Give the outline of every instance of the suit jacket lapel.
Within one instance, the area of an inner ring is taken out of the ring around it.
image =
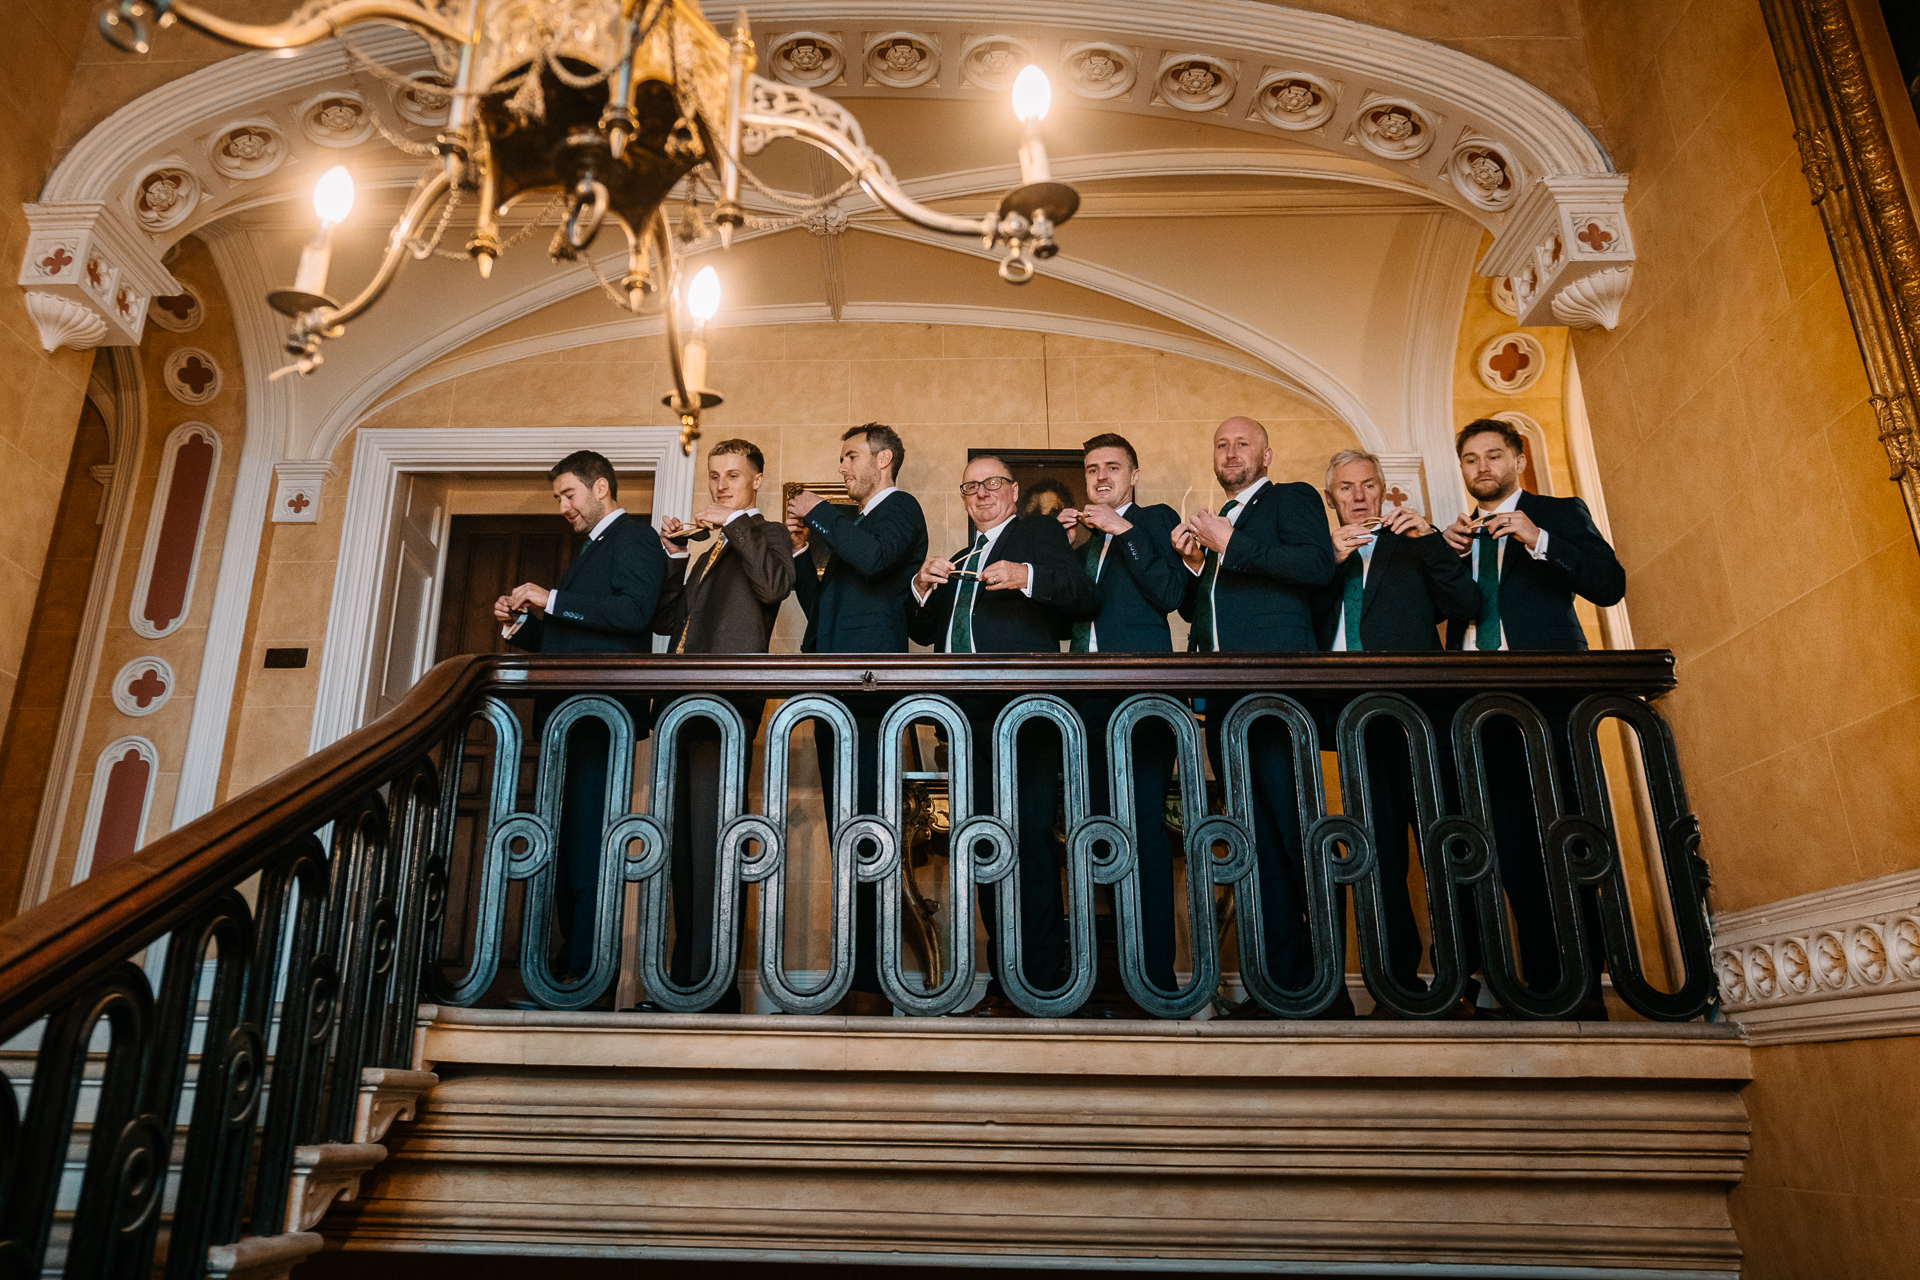
[[[1367,567],[1363,594],[1362,617],[1363,623],[1378,597],[1384,571],[1393,558],[1399,543],[1397,535],[1382,531],[1376,538],[1374,553]]]

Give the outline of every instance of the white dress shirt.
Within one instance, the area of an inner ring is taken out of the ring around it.
[[[1362,557],[1361,583],[1364,590],[1367,575],[1370,571],[1371,557],[1377,545],[1377,535],[1369,535],[1354,551]],[[1330,651],[1343,652],[1348,650],[1345,627],[1346,619],[1346,612],[1343,598],[1337,608],[1338,624]]]
[[[889,496],[898,491],[897,486],[888,486],[874,494],[861,505],[860,512],[862,517],[869,513]]]
[[[616,507],[595,524],[588,534],[589,543],[597,541],[611,524],[619,517],[626,514],[623,508]],[[549,616],[558,612],[557,597],[557,590],[549,590],[548,597],[544,610]]]
[[[999,537],[1012,523],[1016,516],[1011,515],[990,529],[977,531],[985,536],[985,542],[978,552],[979,564],[984,570]],[[1034,575],[1031,563],[1025,563],[1026,581],[1020,593],[1031,599]],[[921,593],[916,586],[912,590],[917,603],[924,604],[932,592]],[[963,556],[962,564],[971,556]],[[949,624],[949,639],[951,630],[951,618]],[[977,591],[974,600],[978,599]]]
[[[1238,504],[1223,517],[1236,529],[1238,518],[1246,509],[1251,498],[1270,482],[1264,475],[1231,497]],[[1218,650],[1218,622],[1217,603],[1214,598],[1217,592],[1218,570],[1211,586],[1209,602],[1215,635],[1210,638],[1214,649]],[[1203,574],[1205,561],[1203,556],[1201,568],[1196,568],[1188,564],[1189,572],[1197,577]],[[1224,560],[1224,551],[1218,554],[1220,560]]]
[[[1104,564],[1117,535],[1106,535],[1106,540],[1095,568],[1094,578],[1096,585],[1104,569]],[[1089,622],[1088,652],[1099,652],[1097,625]],[[1126,512],[1136,504],[1129,501],[1114,509],[1115,514],[1124,518]]]
[[[1494,508],[1477,507],[1479,514],[1492,515],[1516,511],[1523,489],[1517,489]],[[1476,537],[1472,540],[1470,550],[1470,574],[1478,581],[1479,558],[1484,540]],[[1542,560],[1547,557],[1548,533],[1543,529],[1539,534],[1536,545],[1528,551],[1534,560]],[[1503,536],[1496,540],[1496,574],[1504,573],[1504,554],[1511,537]],[[1477,623],[1469,623],[1462,644],[1462,651],[1471,651],[1477,648]],[[1508,646],[1503,627],[1499,650],[1507,650]]]

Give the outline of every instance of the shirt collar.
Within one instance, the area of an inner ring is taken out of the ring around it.
[[[990,550],[997,541],[998,537],[1006,530],[1016,517],[1016,515],[1010,515],[1001,522],[992,528],[977,531],[985,536],[986,540],[985,547]]]
[[[1268,477],[1261,476],[1245,488],[1232,496],[1241,506],[1245,506],[1252,496],[1258,492],[1261,487],[1269,483]]]
[[[591,530],[588,535],[590,541],[597,541],[609,526],[617,519],[626,514],[623,508],[615,508],[603,517]]]
[[[868,514],[880,503],[888,497],[898,491],[897,486],[889,486],[874,494],[861,506],[860,511],[861,516]]]
[[[1124,515],[1126,511],[1132,508],[1135,504],[1131,499],[1129,501],[1116,508],[1115,513],[1119,515]]]
[[[1521,496],[1525,492],[1523,488],[1516,488],[1513,493],[1495,507],[1490,509],[1480,506],[1480,510],[1489,514],[1496,514],[1510,512],[1517,510]]]
[[[760,515],[759,509],[755,506],[739,510],[731,514],[723,521],[723,525],[729,525],[737,519],[751,515]]]

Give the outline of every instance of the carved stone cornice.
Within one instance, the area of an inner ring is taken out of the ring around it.
[[[160,248],[130,225],[121,210],[102,200],[68,203],[30,203],[24,206],[30,232],[17,283],[27,288],[27,306],[47,351],[63,345],[84,351],[101,345],[138,345],[152,298],[180,293],[181,287],[160,262]]]
[[[1920,379],[1920,229],[1913,195],[1905,186],[1859,36],[1845,0],[1761,0],[1793,116],[1803,169],[1829,238],[1867,372],[1881,440],[1888,453],[1892,478],[1900,484],[1915,534],[1920,537],[1920,438],[1917,434],[1914,390]]]
[[[1906,1035],[1920,1033],[1920,871],[1907,871],[1715,917],[1713,956],[1726,1016],[1742,1024],[1753,1044],[1792,1043]]]

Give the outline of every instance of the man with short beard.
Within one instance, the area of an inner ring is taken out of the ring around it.
[[[1464,513],[1443,531],[1447,541],[1468,563],[1481,599],[1473,620],[1449,622],[1447,648],[1482,653],[1516,650],[1585,650],[1589,646],[1572,602],[1576,595],[1604,608],[1624,597],[1625,572],[1580,498],[1553,498],[1525,491],[1521,481],[1527,464],[1519,431],[1497,418],[1471,421],[1455,439],[1463,480],[1477,507],[1472,516]],[[1512,910],[1522,966],[1528,984],[1540,989],[1555,985],[1561,976],[1522,739],[1514,723],[1500,717],[1487,726],[1484,748],[1500,877]],[[1563,699],[1535,698],[1546,719],[1566,795],[1572,795],[1567,725],[1571,708]],[[1587,999],[1579,1018],[1605,1019],[1596,963],[1589,974]],[[1583,910],[1597,954],[1604,945],[1592,890],[1582,890]]]
[[[959,489],[975,531],[967,547],[950,558],[928,557],[913,580],[910,619],[913,638],[947,653],[971,654],[1057,652],[1076,622],[1094,617],[1100,600],[1056,519],[1045,515],[1016,516],[1021,490],[1002,458],[986,454],[969,462]],[[1060,736],[1051,724],[1029,721],[1018,734],[1017,866],[1024,981],[1041,992],[1057,989],[1068,957],[1061,880],[1053,858],[1052,830],[1060,768]],[[993,812],[993,723],[1004,699],[967,697],[959,700],[972,725],[974,812]],[[989,942],[991,978],[985,998],[971,1011],[980,1016],[1023,1016],[1001,985],[997,897],[1004,883],[978,887],[979,910]],[[969,850],[953,849],[952,857],[970,856]]]
[[[929,547],[923,510],[913,496],[895,486],[907,456],[904,442],[893,428],[874,421],[844,432],[838,470],[859,514],[850,518],[838,507],[805,490],[794,497],[785,516],[793,551],[796,591],[808,621],[801,651],[813,653],[907,653],[909,586]],[[866,881],[855,885],[855,955],[852,988],[833,1012],[861,1016],[887,1016],[893,1012],[879,981],[876,955],[877,885]],[[841,695],[857,724],[857,812],[877,813],[877,754],[881,721],[894,700],[890,695]],[[835,744],[823,721],[813,722],[824,799],[833,795]],[[823,570],[816,572],[812,546],[815,538],[831,553]]]
[[[1181,613],[1192,621],[1189,650],[1201,652],[1313,652],[1313,593],[1332,579],[1336,560],[1318,496],[1309,484],[1268,482],[1272,453],[1265,427],[1248,417],[1232,417],[1221,423],[1213,438],[1215,475],[1227,499],[1217,514],[1201,508],[1172,532],[1171,541],[1190,573]],[[1252,725],[1248,744],[1258,892],[1270,974],[1281,987],[1298,992],[1309,985],[1313,971],[1296,781],[1288,731],[1269,716]],[[1217,775],[1224,776],[1221,732],[1234,695],[1205,698],[1208,742]],[[1343,988],[1324,1017],[1352,1017],[1353,1004]],[[1228,1016],[1262,1018],[1273,1015],[1250,998]]]
[[[1082,447],[1088,506],[1064,509],[1056,517],[1075,542],[1101,601],[1097,616],[1074,625],[1070,650],[1075,653],[1171,652],[1171,633],[1166,616],[1182,604],[1188,575],[1169,542],[1180,515],[1168,505],[1137,506],[1134,499],[1140,473],[1137,452],[1125,437],[1108,432],[1087,440]],[[1168,996],[1176,995],[1172,849],[1164,822],[1165,799],[1178,756],[1172,732],[1164,720],[1148,719],[1137,728],[1130,743],[1144,977]],[[1077,705],[1089,733],[1088,780],[1093,813],[1112,814],[1106,736],[1118,696],[1080,699]],[[1126,1003],[1121,1010],[1138,1017],[1139,1010]]]
[[[653,528],[630,517],[617,504],[617,477],[605,456],[584,450],[567,455],[548,474],[561,516],[588,539],[552,590],[529,582],[496,599],[494,617],[515,630],[507,637],[515,647],[538,653],[650,653],[650,627],[666,570],[666,558]],[[561,942],[558,964],[562,986],[587,977],[592,969],[610,735],[602,721],[588,716],[568,733],[560,827],[555,842],[555,897]],[[536,708],[535,736],[554,706],[543,700]],[[632,707],[638,735],[646,731],[644,707]]]

